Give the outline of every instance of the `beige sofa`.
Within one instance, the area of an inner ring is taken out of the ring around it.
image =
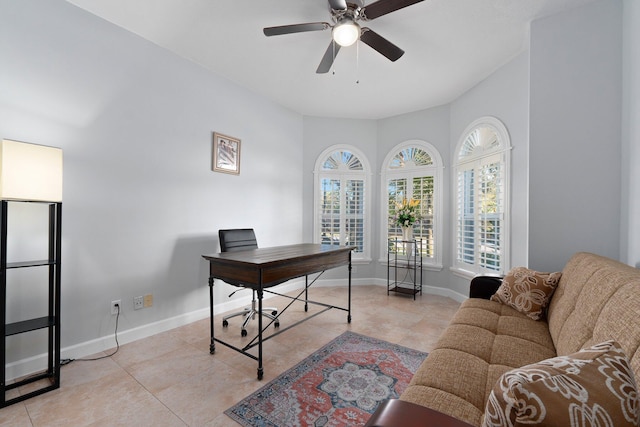
[[[515,368],[534,363],[556,356],[567,355],[607,340],[616,340],[626,353],[636,378],[640,378],[640,270],[607,258],[587,253],[577,253],[567,263],[549,304],[546,318],[537,321],[506,305],[486,298],[498,288],[484,289],[486,281],[473,283],[469,299],[464,302],[426,360],[415,374],[408,388],[400,397],[401,401],[410,402],[438,411],[475,426],[482,425],[489,395],[502,374]],[[394,425],[394,415],[388,407],[383,422],[372,420],[368,426]]]

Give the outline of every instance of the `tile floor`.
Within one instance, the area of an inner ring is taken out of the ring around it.
[[[265,342],[264,380],[257,381],[257,362],[219,344],[214,355],[209,354],[209,320],[205,319],[144,339],[121,346],[117,354],[109,358],[92,362],[75,361],[61,369],[61,388],[0,410],[0,425],[16,427],[74,426],[217,426],[239,426],[224,414],[225,410],[343,332],[348,330],[429,352],[460,304],[448,298],[425,294],[414,299],[400,295],[386,296],[386,288],[378,286],[354,286],[352,300],[352,323],[346,323],[346,311],[330,310]],[[250,322],[249,337],[240,338],[240,317],[232,319],[228,328],[221,328],[221,316],[216,315],[216,336],[236,343],[247,342],[255,331],[257,322]],[[310,298],[342,306],[346,306],[346,288],[326,287],[313,289]],[[301,303],[296,303],[281,317],[281,329],[298,319],[318,312],[317,306],[311,306],[306,314]],[[268,300],[268,306],[284,307],[290,300],[278,297]]]

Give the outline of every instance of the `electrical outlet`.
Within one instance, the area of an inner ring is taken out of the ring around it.
[[[122,309],[122,307],[121,300],[115,300],[113,301],[112,301],[110,306],[111,314],[113,315],[117,315]]]
[[[144,306],[144,301],[143,296],[137,296],[133,298],[133,300],[134,310],[138,310],[143,308]]]
[[[153,296],[152,294],[148,294],[144,296],[144,304],[143,302],[144,308],[152,307],[153,303]]]

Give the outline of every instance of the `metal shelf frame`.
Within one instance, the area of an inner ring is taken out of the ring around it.
[[[0,353],[0,407],[4,407],[56,389],[60,387],[60,341],[61,251],[61,228],[62,220],[61,216],[62,202],[55,202],[0,200],[0,297],[3,301],[0,305],[0,337],[2,337],[2,345]],[[48,260],[7,262],[8,230],[8,210],[10,203],[41,203],[48,204]],[[46,289],[48,296],[48,313],[43,316],[7,324],[7,287],[12,285],[7,281],[7,270],[21,268],[34,268],[48,268],[48,285]],[[6,337],[30,332],[47,328],[48,345],[47,360],[47,369],[23,379],[17,380],[7,384],[6,373],[6,351],[7,341]],[[44,379],[42,387],[20,395],[8,398],[7,391]]]
[[[423,272],[422,255],[422,241],[417,239],[405,240],[397,238],[392,238],[388,240],[387,256],[387,292],[388,296],[392,292],[412,296],[415,301],[417,294],[422,294]]]

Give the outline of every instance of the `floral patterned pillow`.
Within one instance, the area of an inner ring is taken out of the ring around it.
[[[616,341],[608,341],[570,355],[553,358],[507,372],[502,376],[494,386],[487,402],[483,427],[495,427],[502,426],[517,427],[521,426],[576,427],[590,426],[611,427],[638,426],[640,414],[639,401],[636,383],[626,355]]]
[[[510,306],[522,313],[535,320],[538,320],[544,317],[544,309],[549,303],[551,297],[557,286],[561,276],[561,272],[551,273],[542,273],[523,267],[516,267],[509,271],[503,279],[501,286],[491,298],[492,301],[496,301]]]

